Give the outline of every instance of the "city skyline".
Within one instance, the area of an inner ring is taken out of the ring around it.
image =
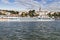
[[[33,9],[38,10],[41,6],[42,10],[47,10],[52,11],[50,10],[55,11],[60,11],[60,0],[0,0],[0,9],[15,10],[26,10]]]

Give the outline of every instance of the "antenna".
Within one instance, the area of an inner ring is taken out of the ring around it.
[[[41,6],[39,9],[39,13],[41,10]]]

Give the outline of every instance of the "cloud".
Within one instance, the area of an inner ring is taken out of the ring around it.
[[[55,11],[60,11],[60,0],[38,0],[40,1],[36,0],[14,0],[14,2],[12,3],[8,0],[2,0],[3,3],[16,6],[23,9],[25,8],[26,9],[39,9],[41,6],[43,10],[49,10],[52,11],[50,10]],[[49,2],[50,2],[50,3],[49,4]],[[58,6],[58,7],[57,8],[57,6]]]
[[[32,9],[36,7],[36,8],[40,7],[40,3],[36,2],[38,1],[30,0],[15,0],[15,4],[17,5],[21,5],[21,4],[26,7],[28,8],[32,8]]]
[[[0,0],[4,3],[9,4],[9,1],[7,0]]]
[[[52,11],[60,11],[60,0],[59,2],[55,1],[55,2],[50,3],[52,4],[48,4],[46,9]]]
[[[9,4],[21,7],[21,6],[28,9],[38,9],[40,7],[40,3],[36,1],[32,0],[16,0],[12,3],[8,1],[10,0],[2,0],[3,3],[8,4]]]

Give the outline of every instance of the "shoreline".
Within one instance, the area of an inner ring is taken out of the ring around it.
[[[37,21],[35,22],[42,21],[55,21],[55,19],[43,18],[0,18],[0,22],[6,22],[4,21],[9,22],[9,21],[12,22],[16,22],[14,21],[19,22],[33,22]]]
[[[0,20],[0,22],[35,22],[44,21],[48,22],[46,21],[56,21],[54,20]]]
[[[55,19],[49,18],[41,18],[35,17],[31,18],[27,17],[2,17],[4,18],[0,18],[0,22],[16,22],[14,21],[19,22],[34,22],[45,21],[55,21]]]

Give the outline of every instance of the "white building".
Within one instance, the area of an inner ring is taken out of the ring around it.
[[[48,11],[37,11],[36,13],[40,14],[39,15],[38,17],[45,18],[49,18],[47,14],[50,12]]]
[[[5,12],[5,13],[8,17],[11,13],[9,12]]]

